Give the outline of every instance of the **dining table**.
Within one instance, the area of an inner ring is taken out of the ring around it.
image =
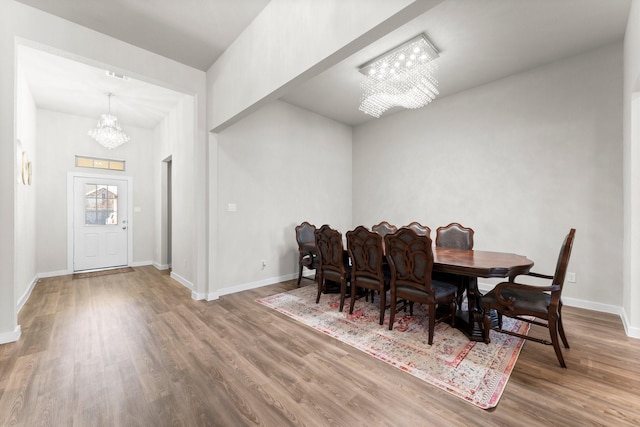
[[[464,281],[464,288],[466,292],[467,306],[466,311],[459,308],[456,317],[456,328],[462,331],[471,341],[483,341],[482,326],[483,312],[480,306],[482,296],[478,288],[478,278],[507,278],[511,281],[518,275],[528,273],[535,263],[524,256],[512,253],[433,247],[433,254],[434,258],[433,271],[437,272],[455,274],[461,276]],[[496,316],[490,316],[493,322],[497,321]]]
[[[535,263],[526,257],[514,253],[448,248],[433,246],[434,261],[433,266],[433,272],[456,274],[463,278],[464,290],[466,294],[467,305],[466,309],[457,308],[455,327],[461,331],[472,341],[483,341],[483,312],[480,305],[482,295],[478,288],[478,278],[507,278],[511,281],[518,275],[528,273]],[[315,242],[310,242],[304,246],[311,251],[316,252]],[[497,321],[497,316],[493,314],[489,317],[493,324]]]

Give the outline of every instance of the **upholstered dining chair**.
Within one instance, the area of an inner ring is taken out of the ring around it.
[[[428,226],[424,226],[418,222],[414,221],[407,225],[406,227],[413,230],[415,233],[421,236],[426,236],[430,237],[430,233],[431,231],[429,227]]]
[[[457,287],[452,284],[432,279],[433,256],[432,241],[428,236],[418,236],[413,230],[403,227],[396,232],[385,236],[386,256],[391,268],[390,288],[391,292],[389,328],[392,331],[396,310],[397,299],[425,304],[428,308],[428,344],[432,345],[436,321],[449,319],[452,327],[455,323]],[[439,304],[449,305],[449,313],[439,319],[436,319],[436,309]]]
[[[436,247],[472,250],[474,243],[474,229],[466,227],[456,222],[436,228]],[[464,290],[466,289],[465,283],[466,277],[449,273],[445,273],[435,272],[433,278],[441,281],[445,281],[456,285],[458,290],[458,306],[462,303]]]
[[[391,224],[386,221],[383,221],[378,224],[374,225],[371,227],[371,231],[375,232],[379,234],[384,238],[385,235],[392,233],[396,231],[397,231],[397,227]]]
[[[474,230],[470,228],[465,227],[458,223],[451,223],[445,226],[438,227],[436,231],[436,247],[466,249],[468,250],[473,249],[474,239]]]
[[[343,246],[342,234],[336,230],[325,224],[315,231],[315,237],[316,249],[319,256],[318,275],[318,289],[316,303],[320,300],[321,293],[326,292],[328,287],[328,282],[338,283],[340,287],[340,300],[339,311],[343,311],[344,303],[347,290],[347,283],[351,281],[351,268],[348,255]]]
[[[389,271],[384,262],[383,264],[384,257],[382,236],[380,234],[370,231],[364,226],[358,226],[354,230],[346,232],[347,246],[352,265],[351,276],[351,299],[349,313],[353,313],[358,288],[368,289],[379,293],[379,309],[380,313],[379,320],[379,324],[382,325],[384,321],[386,298],[386,292],[389,288]]]
[[[565,238],[560,251],[553,276],[531,272],[527,273],[528,276],[551,280],[551,284],[547,286],[528,285],[515,282],[515,276],[507,282],[498,283],[494,289],[482,296],[480,305],[484,312],[483,319],[483,338],[486,343],[490,343],[491,311],[495,309],[498,319],[496,331],[548,345],[552,345],[561,367],[566,368],[559,341],[560,338],[565,348],[569,348],[563,325],[561,312],[562,306],[561,295],[575,235],[575,229],[571,229]],[[516,319],[548,328],[551,341],[520,334],[502,329],[503,316],[511,317]]]
[[[298,245],[299,255],[299,273],[297,282],[297,286],[299,287],[303,276],[303,269],[306,268],[312,270],[317,270],[314,279],[314,282],[317,278],[318,257],[315,247],[315,233],[316,227],[305,220],[295,228],[296,234],[296,240]]]

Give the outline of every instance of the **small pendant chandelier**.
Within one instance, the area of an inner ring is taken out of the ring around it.
[[[123,132],[117,121],[117,117],[111,114],[110,101],[112,93],[108,93],[109,105],[109,114],[102,114],[95,129],[90,129],[88,135],[95,139],[99,143],[106,148],[110,150],[115,148],[130,140],[130,137]]]

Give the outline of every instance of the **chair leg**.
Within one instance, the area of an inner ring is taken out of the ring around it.
[[[457,300],[458,306],[461,306],[463,301],[464,295],[464,293],[468,287],[464,277],[459,277],[459,278],[457,286],[458,287],[457,294]]]
[[[383,288],[380,292],[379,304],[380,306],[380,313],[379,324],[383,326],[386,301],[386,293]]]
[[[457,310],[457,303],[455,298],[451,301],[450,306],[450,317],[451,315],[450,325],[453,327],[455,327],[456,314]]]
[[[396,302],[397,304],[396,297],[396,293],[392,290],[390,297],[391,298],[390,305],[390,311],[389,326],[389,330],[392,330],[395,316],[396,308]]]
[[[300,287],[301,280],[303,273],[303,267],[300,263],[299,266],[299,274],[297,282],[297,287]]]
[[[344,303],[346,295],[346,289],[347,285],[346,284],[346,280],[342,279],[341,282],[340,301],[339,311],[342,312],[344,307]],[[353,295],[353,289],[352,292],[351,298],[355,298],[355,295]]]
[[[562,368],[566,368],[566,364],[563,357],[558,337],[558,320],[556,315],[550,316],[548,325],[551,339],[556,355],[560,364]]]
[[[357,287],[354,282],[351,285],[351,296],[350,303],[349,314],[352,314],[353,312],[356,299],[355,296],[357,293]]]
[[[321,294],[323,289],[323,283],[324,279],[322,275],[320,275],[318,280],[317,283],[318,288],[317,293],[316,304],[318,304],[320,299]]]
[[[429,304],[428,311],[428,344],[432,346],[434,333],[435,324],[435,320],[436,316],[435,317],[436,305],[434,304]]]
[[[483,329],[482,327],[483,341],[487,344],[491,343],[490,342],[490,333],[491,321],[489,313],[490,313],[490,309],[486,308],[485,310],[484,308],[483,321]]]
[[[562,307],[562,303],[560,301],[560,304],[558,314],[558,330],[563,343],[566,349],[570,348],[564,331],[561,312]]]

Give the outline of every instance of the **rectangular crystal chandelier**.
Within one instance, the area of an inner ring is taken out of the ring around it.
[[[365,113],[377,117],[392,107],[401,107],[409,109],[421,108],[431,102],[439,93],[437,87],[438,83],[434,75],[437,68],[433,61],[439,56],[436,50],[423,33],[416,37],[391,50],[361,66],[359,70],[365,77],[362,83],[363,92],[359,109]]]

